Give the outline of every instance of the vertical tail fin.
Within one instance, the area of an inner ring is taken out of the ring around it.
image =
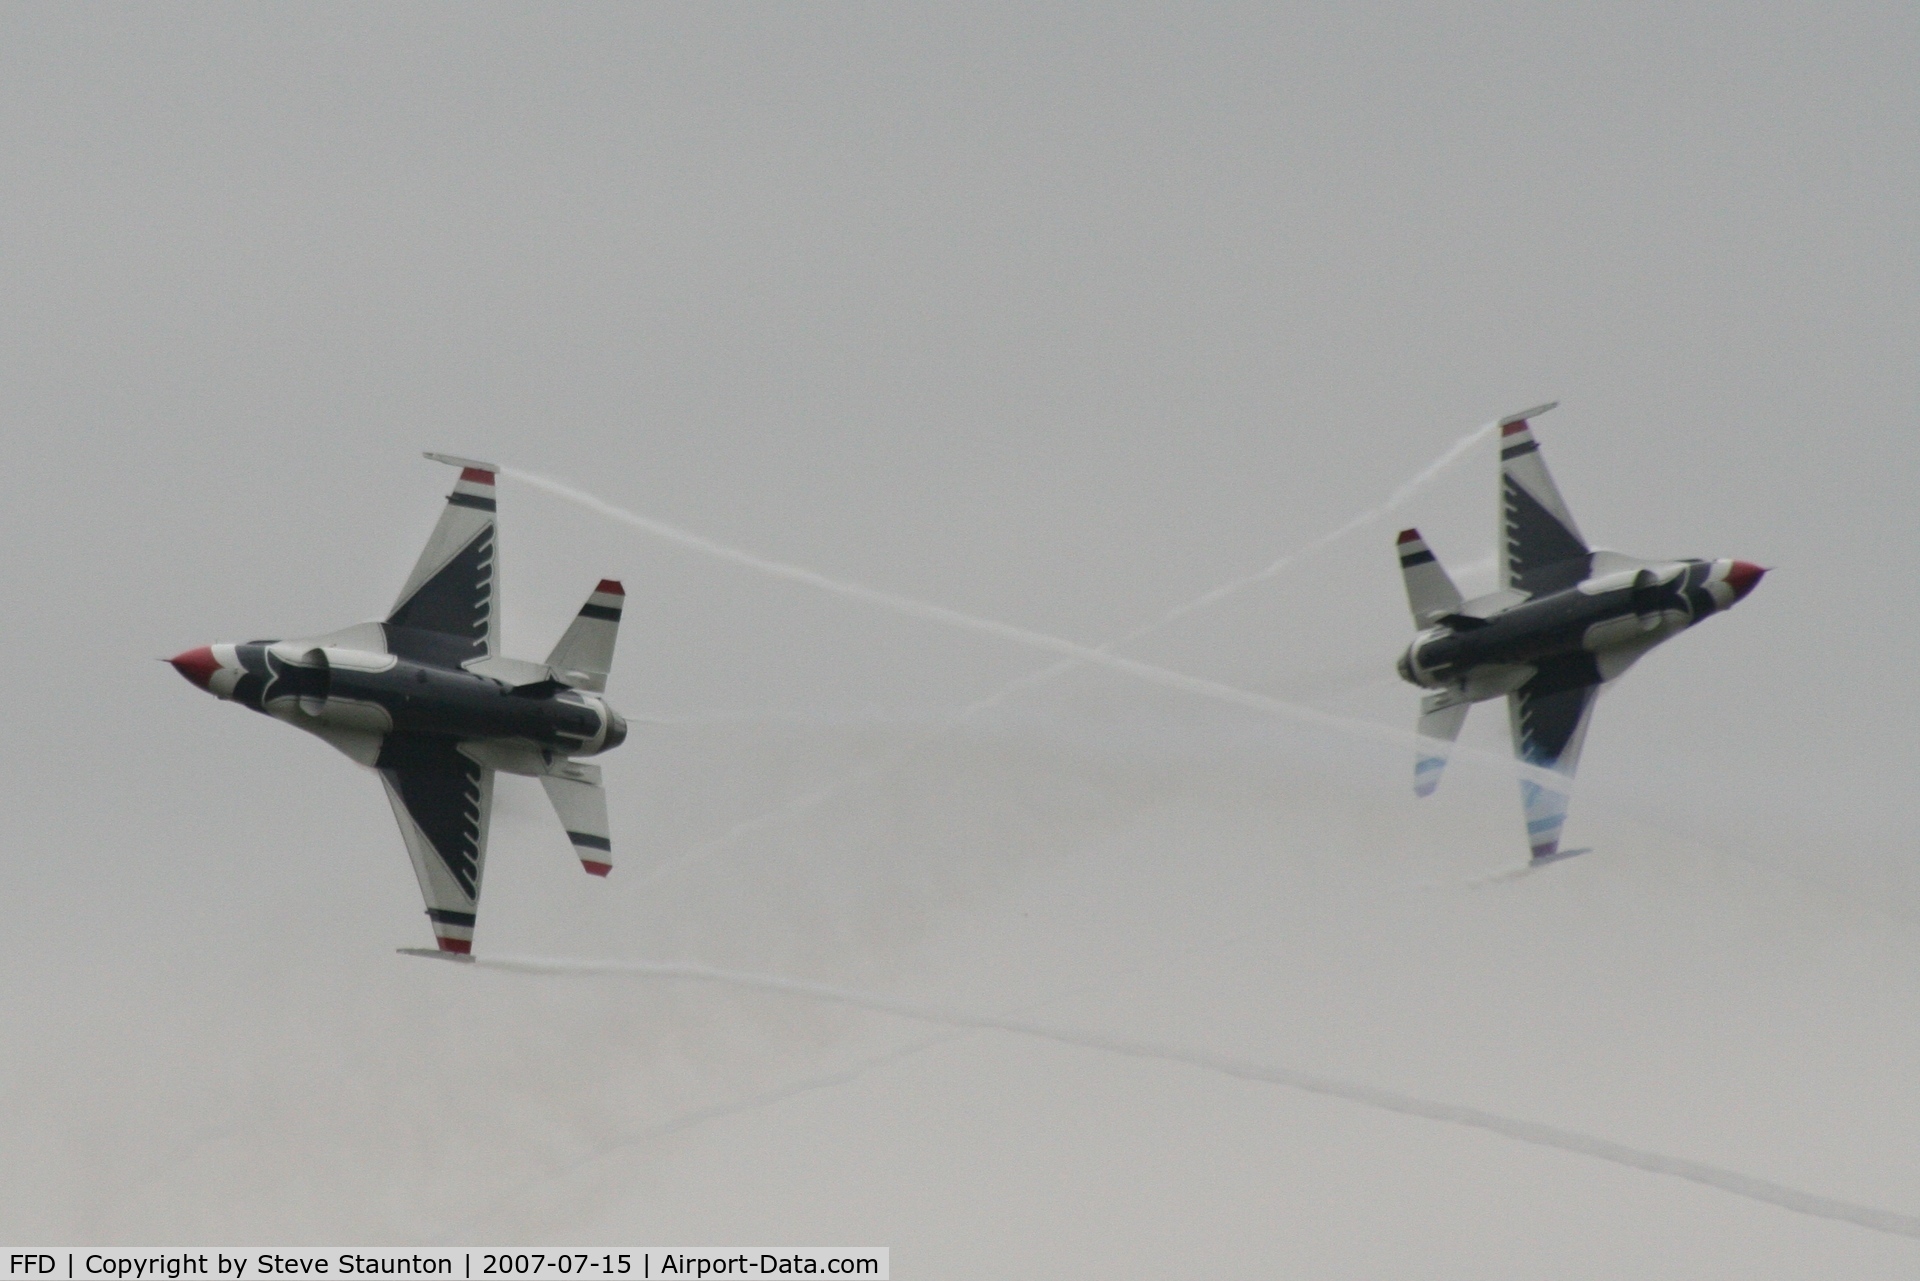
[[[1426,797],[1436,790],[1451,749],[1463,726],[1471,704],[1453,691],[1442,691],[1424,696],[1416,731],[1420,739],[1414,774],[1415,796]]]
[[[618,581],[603,578],[546,660],[556,679],[577,688],[603,693],[610,672],[624,599],[624,589]]]
[[[584,869],[590,874],[605,877],[611,872],[611,845],[605,793],[599,767],[569,761],[556,763],[540,780]]]
[[[1398,536],[1397,547],[1411,611],[1417,627],[1429,626],[1443,616],[1457,612],[1463,603],[1462,596],[1417,529],[1402,530]]]

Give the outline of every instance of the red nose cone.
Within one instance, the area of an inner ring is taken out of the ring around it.
[[[1752,563],[1743,561],[1734,561],[1728,571],[1726,580],[1735,592],[1735,601],[1740,600],[1750,593],[1767,571],[1762,567]]]
[[[184,677],[203,690],[210,689],[211,678],[220,668],[210,646],[203,646],[180,654],[167,661]]]

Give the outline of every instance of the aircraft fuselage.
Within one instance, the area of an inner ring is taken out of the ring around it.
[[[566,757],[591,756],[618,746],[626,736],[626,722],[600,696],[549,682],[515,688],[490,677],[382,653],[336,648],[303,648],[270,642],[213,645],[174,662],[187,676],[219,697],[303,727],[370,734],[426,735],[454,740],[508,742]]]
[[[619,580],[602,577],[542,663],[513,658],[501,652],[496,465],[442,454],[427,455],[461,471],[425,546],[387,616],[304,639],[203,645],[168,660],[180,674],[201,689],[311,734],[379,776],[409,854],[440,954],[471,956],[496,780],[501,772],[538,779],[585,874],[603,878],[612,871],[612,838],[601,768],[583,760],[621,745],[628,725],[604,698],[626,593]]]
[[[1474,701],[1503,695],[1531,672],[1549,665],[1570,668],[1561,679],[1594,684],[1611,678],[1648,649],[1742,598],[1758,579],[1758,570],[1742,562],[1686,560],[1600,574],[1567,588],[1529,599],[1482,618],[1463,612],[1419,633],[1399,661],[1400,675],[1413,684],[1432,689],[1459,689]]]

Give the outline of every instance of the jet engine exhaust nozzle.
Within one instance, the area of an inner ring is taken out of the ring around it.
[[[210,691],[212,677],[219,670],[221,665],[214,655],[211,646],[203,646],[180,653],[167,661],[182,676],[200,689]]]
[[[1750,562],[1736,560],[1731,564],[1726,576],[1726,582],[1733,588],[1735,601],[1741,600],[1750,593],[1768,571],[1763,567]]]
[[[628,727],[626,720],[609,706],[606,710],[606,727],[601,751],[609,751],[623,744],[627,737]]]

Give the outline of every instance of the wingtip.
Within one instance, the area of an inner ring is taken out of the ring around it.
[[[582,860],[582,866],[590,874],[594,876],[604,878],[608,876],[613,868],[610,863]]]
[[[1523,425],[1527,420],[1556,408],[1559,401],[1545,403],[1506,417],[1500,420],[1497,426],[1503,430],[1510,426]]]
[[[596,592],[613,595],[624,596],[624,588],[620,580],[602,579],[596,588]]]
[[[1552,852],[1545,854],[1536,854],[1530,861],[1530,868],[1538,868],[1544,865],[1570,859],[1593,851],[1590,847],[1583,847],[1567,849],[1560,849],[1556,847]]]
[[[499,466],[493,463],[453,455],[424,450],[422,456],[429,460],[452,466],[495,474],[501,470]]]
[[[471,954],[451,952],[435,949],[401,947],[396,949],[397,954],[408,956],[467,964],[472,964],[475,959]]]

